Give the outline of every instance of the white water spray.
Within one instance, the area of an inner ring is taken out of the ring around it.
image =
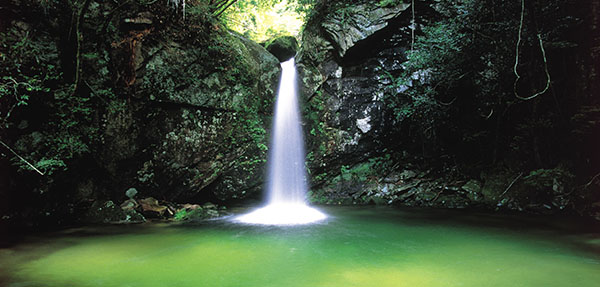
[[[300,121],[300,115],[298,105],[296,81],[296,72],[294,58],[281,63],[282,70],[273,123],[271,148],[268,163],[267,206],[236,218],[237,221],[256,224],[282,225],[305,224],[325,219],[326,215],[315,209],[308,206],[306,200],[307,186],[306,179],[304,143]]]

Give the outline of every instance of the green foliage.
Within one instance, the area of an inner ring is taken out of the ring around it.
[[[330,138],[333,137],[333,133],[322,120],[324,116],[325,95],[321,91],[317,91],[315,95],[303,106],[303,117],[307,123],[307,127],[309,127],[307,136],[307,148],[311,151],[307,156],[307,166],[313,166],[318,165],[321,160],[327,155],[327,144]],[[316,174],[312,176],[319,176]],[[320,180],[314,180],[317,182]]]
[[[237,156],[233,159],[232,165],[239,167],[247,172],[248,178],[243,179],[248,181],[252,180],[250,177],[256,169],[264,165],[266,161],[268,148],[267,143],[267,136],[265,128],[266,125],[264,120],[259,113],[260,101],[257,99],[248,103],[247,110],[243,113],[237,113],[234,117],[233,128],[230,129],[231,133],[227,136],[232,147],[247,146],[251,148],[243,153],[245,154]],[[237,148],[234,148],[234,153]]]
[[[64,161],[60,159],[52,158],[51,159],[45,158],[40,159],[35,165],[36,167],[47,175],[50,176],[56,171],[62,170],[66,169],[66,165]],[[22,168],[24,167],[22,162],[19,162],[20,167]]]
[[[307,198],[310,203],[315,204],[330,204],[332,203],[328,196],[328,194],[322,190],[310,190],[309,192],[308,190]]]
[[[98,129],[89,123],[92,121],[92,110],[89,102],[89,98],[81,98],[70,96],[69,90],[55,90],[54,101],[46,103],[56,112],[50,114],[50,121],[46,123],[36,146],[30,146],[31,136],[24,136],[19,139],[16,146],[20,152],[25,152],[28,159],[39,159],[35,165],[46,174],[51,175],[57,171],[66,170],[68,167],[68,161],[79,158],[90,151],[90,144],[96,140],[98,135]],[[25,163],[17,159],[13,159],[13,163],[18,166],[20,170],[30,170],[30,167]]]
[[[438,1],[434,8],[441,14],[430,18],[417,11],[416,20],[418,27],[413,49],[406,53],[407,61],[403,63],[404,70],[382,71],[382,78],[389,82],[385,100],[394,111],[398,122],[424,141],[435,143],[441,134],[448,136],[449,131],[457,130],[457,139],[443,139],[443,141],[452,141],[472,137],[471,143],[484,153],[497,155],[500,138],[507,135],[502,141],[508,142],[514,139],[513,143],[504,146],[523,150],[523,156],[533,156],[529,151],[536,145],[532,139],[541,137],[555,123],[556,102],[552,102],[548,96],[545,100],[543,113],[530,102],[524,103],[516,98],[513,91],[516,35],[519,27],[520,2],[503,1],[501,9],[492,1]],[[537,9],[535,14],[526,11],[521,54],[528,57],[526,62],[521,62],[518,69],[528,76],[529,85],[517,86],[521,94],[529,94],[536,88],[539,81],[546,81],[536,33],[540,33],[545,42],[562,42],[570,38],[567,34],[569,23],[574,23],[574,17],[565,16],[565,2],[549,1],[527,9]],[[521,115],[511,114],[510,119],[506,116],[514,110],[516,104],[531,105],[527,108],[521,107]],[[557,21],[562,24],[554,26],[540,25]],[[493,125],[496,130],[481,130]],[[555,141],[546,137],[543,141]]]
[[[4,32],[0,32],[0,60],[2,64],[0,67],[0,125],[4,128],[9,128],[11,124],[9,119],[15,108],[27,105],[32,97],[47,95],[50,91],[50,87],[46,86],[45,83],[56,80],[61,76],[54,64],[48,63],[48,55],[53,47],[45,43],[35,42],[26,27],[12,27]]]
[[[110,88],[99,88],[101,79],[108,76],[107,55],[82,50],[80,61],[84,69],[88,68],[98,74],[88,83],[83,79],[76,86],[73,80],[63,77],[64,59],[59,60],[59,48],[54,37],[33,26],[14,21],[4,32],[0,33],[0,96],[0,123],[4,129],[12,131],[13,141],[8,143],[22,156],[47,175],[51,175],[68,169],[70,165],[90,152],[92,147],[99,139],[98,127],[95,123],[98,108],[97,103],[107,104],[114,95]],[[12,158],[12,163],[22,171],[28,171],[32,168],[20,159]],[[57,3],[48,3],[48,10]]]
[[[390,7],[395,6],[399,4],[404,3],[404,0],[381,0],[378,2],[378,6],[383,7]]]
[[[310,203],[325,204],[340,204],[343,202],[332,193],[332,189],[335,190],[341,187],[346,193],[345,189],[349,187],[359,186],[366,183],[373,183],[384,174],[388,174],[392,167],[393,162],[390,154],[386,153],[381,156],[370,158],[367,161],[352,165],[341,165],[337,175],[324,172],[313,176],[313,182],[317,183],[321,188],[310,190],[308,196]],[[353,203],[351,201],[345,203]],[[347,197],[345,200],[349,200]]]
[[[237,1],[223,13],[223,17],[224,21],[229,28],[236,31],[257,42],[263,42],[280,36],[289,35],[295,36],[299,34],[301,28],[304,22],[303,9],[306,5],[294,0],[253,0],[249,1]]]
[[[436,129],[447,119],[447,109],[437,100],[448,96],[440,93],[447,91],[463,78],[466,71],[469,67],[466,61],[470,60],[464,48],[471,45],[471,41],[461,26],[460,20],[448,19],[449,22],[442,22],[423,28],[423,36],[418,37],[413,51],[408,53],[408,60],[404,64],[405,69],[396,77],[389,72],[384,70],[385,75],[391,83],[386,99],[395,112],[397,121],[404,123],[409,123],[426,138],[434,138]],[[396,91],[402,91],[399,95]]]
[[[364,182],[369,180],[371,178],[376,178],[382,174],[388,173],[391,165],[391,154],[384,154],[386,155],[371,158],[366,162],[361,163],[351,167],[344,165],[341,168],[341,174],[340,172],[341,179],[348,181],[349,180],[360,181]]]
[[[188,7],[186,9],[186,19],[189,19],[190,22],[197,23],[210,23],[217,24],[217,18],[213,17],[213,14],[211,10],[211,6],[203,2],[195,3],[191,2],[193,3],[188,3]]]
[[[206,217],[206,215],[204,212],[203,208],[197,208],[195,209],[190,209],[192,210],[185,209],[181,209],[176,212],[173,218],[176,221],[181,221],[198,219],[202,219]]]
[[[342,165],[340,172],[341,180],[348,181],[352,180],[357,181],[363,181],[361,182],[367,181],[367,177],[374,175],[373,167],[371,163],[363,163],[354,166],[351,168],[346,165]]]
[[[342,25],[346,24],[346,21],[350,18],[351,18],[355,11],[354,10],[354,6],[350,3],[339,3],[339,4],[336,8],[334,15],[336,15],[341,21]]]

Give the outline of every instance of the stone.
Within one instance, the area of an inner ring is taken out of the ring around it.
[[[207,31],[190,28],[188,32],[197,37],[179,37],[179,31],[164,30],[159,33],[152,31],[145,38],[139,51],[135,53],[136,61],[135,78],[127,81],[130,85],[129,90],[138,101],[129,104],[123,99],[115,99],[111,105],[124,108],[110,108],[105,118],[102,151],[100,164],[111,177],[120,179],[119,186],[134,186],[143,192],[145,196],[153,196],[181,202],[206,198],[217,198],[221,200],[239,199],[260,192],[268,142],[266,131],[270,124],[270,115],[280,72],[279,61],[263,47],[235,33],[225,29],[214,31],[209,39],[201,37]],[[132,53],[125,47],[117,47],[113,53],[116,65],[127,64]],[[120,53],[127,56],[121,60],[115,55]],[[117,66],[115,70],[124,70],[129,68]]]
[[[479,181],[475,180],[469,180],[468,182],[464,184],[461,188],[467,192],[470,193],[477,193],[481,191],[481,184]]]
[[[126,210],[125,212],[126,214],[125,219],[117,223],[141,223],[146,222],[146,218],[135,210]]]
[[[383,197],[376,195],[372,196],[371,196],[368,201],[369,204],[382,205],[387,205],[387,200]]]
[[[401,184],[397,184],[394,189],[394,194],[397,194],[402,193],[408,190],[412,189],[420,184],[420,180],[417,180],[412,182]]]
[[[349,6],[347,9],[351,10],[344,13],[330,13],[321,24],[326,34],[338,45],[337,55],[343,57],[349,49],[358,42],[367,38],[388,25],[387,21],[399,16],[405,10],[410,7],[410,4],[402,4],[389,7],[380,7],[376,5],[362,4]],[[344,14],[353,15],[350,17],[344,16]]]
[[[403,170],[399,175],[400,180],[409,180],[417,176],[417,173],[415,171],[409,170]]]
[[[569,205],[570,201],[568,197],[564,195],[557,195],[559,196],[555,196],[552,201],[552,205],[560,210],[562,210],[566,208]]]
[[[218,211],[218,210],[213,209],[209,209],[205,211],[206,216],[213,218],[215,217],[219,217],[220,215]]]
[[[396,183],[400,181],[400,177],[399,174],[395,173],[393,173],[385,177],[382,181],[384,183]]]
[[[133,199],[138,193],[137,189],[133,188],[129,188],[125,193],[125,194],[129,199]]]
[[[147,214],[153,216],[163,216],[164,212],[167,210],[167,206],[160,205],[157,199],[150,197],[149,197],[139,200],[140,207],[141,206],[142,213]]]
[[[413,196],[417,193],[418,190],[416,189],[412,189],[406,193],[403,194],[397,197],[401,201],[403,201]]]
[[[530,203],[532,204],[527,204],[525,207],[526,210],[532,211],[537,213],[546,214],[551,214],[552,212],[552,208],[550,205],[537,203]]]
[[[393,110],[383,101],[389,84],[383,84],[382,69],[394,73],[402,71],[402,62],[406,58],[403,52],[407,48],[399,41],[384,41],[377,35],[385,32],[402,34],[398,27],[410,23],[410,19],[404,11],[409,7],[408,3],[381,7],[371,2],[365,2],[344,6],[344,16],[338,10],[320,11],[325,16],[308,22],[302,36],[302,45],[296,58],[300,79],[301,97],[309,100],[309,118],[306,122],[306,130],[311,132],[307,137],[307,152],[320,155],[308,166],[311,170],[316,168],[323,169],[328,173],[336,173],[335,167],[339,167],[339,161],[348,161],[352,164],[368,161],[382,146],[398,144],[394,140],[399,132]],[[384,183],[393,183],[397,181],[387,180]]]
[[[483,184],[481,189],[482,199],[485,203],[491,204],[501,200],[500,196],[510,183],[512,181],[511,174],[506,173],[502,171],[498,170],[499,171],[485,171],[481,173],[481,177],[483,180]]]
[[[212,63],[217,59],[211,59],[207,52],[189,43],[172,42],[164,43],[167,47],[157,47],[157,51],[148,47],[144,57],[148,59],[141,74],[138,95],[143,98],[148,98],[152,95],[154,101],[166,103],[176,103],[221,110],[244,111],[255,97],[264,98],[273,96],[280,69],[278,60],[259,45],[237,34],[231,33],[222,35],[225,47],[229,54],[222,57],[232,57],[235,62],[223,63]],[[217,69],[212,65],[219,66],[228,64],[236,66]],[[202,75],[197,77],[189,75]]]
[[[129,199],[125,201],[120,205],[121,209],[126,211],[129,210],[135,210],[139,205],[135,200],[130,198],[131,199]]]
[[[200,205],[196,204],[185,204],[181,207],[187,210],[203,209],[202,208]]]
[[[481,188],[482,187],[481,183],[477,180],[470,180],[462,186],[461,185],[461,189],[465,191],[466,193],[467,198],[473,202],[478,202],[482,199]]]
[[[95,201],[85,214],[84,213],[83,221],[87,223],[134,223],[145,222],[145,218],[134,210],[128,210],[126,211],[117,206],[111,201]]]
[[[291,36],[282,36],[271,40],[266,43],[265,48],[272,54],[281,62],[286,61],[295,56],[299,48],[298,43],[295,37]]]
[[[218,207],[218,206],[210,202],[208,202],[201,206],[197,204],[185,204],[181,205],[181,208],[176,210],[175,220],[200,220],[208,218],[213,218],[218,217],[223,215]]]
[[[17,127],[18,129],[23,130],[27,129],[29,126],[29,122],[26,120],[22,120]]]
[[[362,133],[366,133],[371,130],[370,119],[371,119],[369,115],[368,117],[361,119],[357,119],[356,121],[356,125],[358,128]]]

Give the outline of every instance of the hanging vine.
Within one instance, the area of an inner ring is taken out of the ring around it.
[[[540,33],[537,33],[537,36],[543,59],[544,64],[544,68],[547,80],[546,85],[544,89],[528,97],[523,97],[518,94],[517,87],[519,81],[521,77],[518,72],[519,56],[519,50],[522,39],[522,33],[524,20],[525,6],[525,0],[521,0],[521,11],[519,28],[518,33],[518,38],[516,46],[516,51],[515,62],[513,70],[516,77],[513,87],[514,93],[516,97],[521,100],[530,100],[548,91],[551,82],[551,78],[549,73],[546,55],[542,40]]]
[[[411,52],[414,51],[415,35],[416,26],[415,15],[415,9],[414,0],[412,0],[411,6],[412,10],[412,18],[411,23],[412,21],[411,34]]]
[[[179,10],[178,9],[181,2],[182,10],[182,16],[184,21],[185,19],[185,14],[186,4],[186,0],[169,0],[169,2],[173,3],[171,4],[175,6],[175,10]]]
[[[74,25],[76,38],[75,41],[76,45],[75,66],[75,76],[74,85],[70,96],[74,96],[77,91],[79,84],[80,80],[81,48],[83,37],[80,26],[83,21],[84,15],[90,3],[90,0],[85,0],[83,3],[76,16],[75,24]],[[73,11],[73,15],[75,16],[75,11]],[[75,3],[74,10],[77,6]]]

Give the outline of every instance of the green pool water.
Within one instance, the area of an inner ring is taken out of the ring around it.
[[[0,249],[0,286],[213,286],[496,286],[600,286],[600,234],[596,226],[573,221],[545,217],[503,216],[455,211],[444,211],[367,207],[357,208],[322,208],[331,218],[319,224],[290,227],[241,226],[225,220],[183,224],[147,224],[132,226],[112,226],[72,229],[49,234],[24,237],[16,244]]]

